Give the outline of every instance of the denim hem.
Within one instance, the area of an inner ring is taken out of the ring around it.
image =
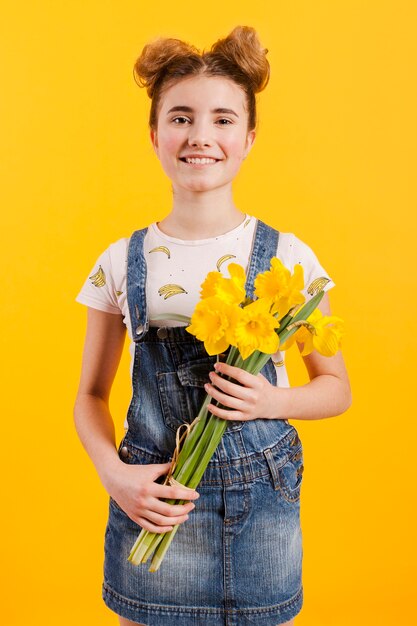
[[[102,587],[102,597],[107,607],[122,617],[150,626],[183,626],[187,624],[191,626],[277,626],[290,620],[300,613],[303,604],[303,585],[293,597],[286,601],[276,605],[241,609],[234,608],[182,607],[140,602],[126,597],[116,592],[104,581]]]

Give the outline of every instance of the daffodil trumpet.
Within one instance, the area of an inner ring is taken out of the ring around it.
[[[225,362],[257,376],[276,350],[286,350],[298,339],[303,345],[302,355],[308,354],[314,349],[327,356],[335,354],[340,346],[343,333],[343,320],[335,316],[323,316],[317,307],[324,294],[322,289],[306,303],[302,291],[304,287],[302,265],[296,264],[292,275],[277,257],[273,257],[270,270],[257,275],[254,282],[256,298],[247,297],[244,287],[246,280],[244,269],[236,263],[229,263],[228,268],[230,278],[226,278],[218,271],[209,272],[201,287],[201,299],[197,304],[191,318],[177,314],[169,314],[169,319],[186,323],[186,331],[204,343],[207,354],[212,355],[223,353],[230,348]],[[172,479],[189,488],[196,489],[227,427],[229,422],[209,413],[207,407],[210,401],[220,407],[226,408],[207,394],[198,414],[192,423],[185,422],[178,429],[175,449],[170,469],[165,479],[165,484],[172,484]],[[180,525],[176,524],[170,532],[156,533],[142,529],[131,550],[128,559],[134,566],[146,562],[153,553],[149,572],[157,571]],[[165,499],[170,504],[183,504],[186,500]],[[179,438],[179,431],[185,425],[188,431]],[[166,320],[168,315],[158,315],[154,319]]]

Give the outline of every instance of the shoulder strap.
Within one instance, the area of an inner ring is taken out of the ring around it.
[[[276,257],[279,238],[279,231],[268,225],[260,220],[257,220],[256,228],[253,241],[249,268],[246,281],[245,290],[247,295],[253,299],[254,285],[254,281],[258,273],[269,270],[271,258]]]
[[[143,243],[148,227],[134,231],[130,239],[128,249],[126,286],[127,298],[132,329],[133,340],[138,341],[145,335],[148,329],[149,323],[147,316],[146,289],[146,278],[147,268],[143,250]]]

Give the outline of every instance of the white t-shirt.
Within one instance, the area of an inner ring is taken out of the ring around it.
[[[231,262],[240,264],[247,270],[256,223],[256,217],[245,215],[244,219],[236,228],[220,236],[199,240],[182,240],[164,234],[155,222],[149,226],[144,239],[144,251],[147,267],[146,293],[150,325],[163,326],[185,325],[169,319],[170,312],[191,317],[195,306],[200,299],[201,285],[209,271],[219,270],[228,279],[227,265]],[[126,273],[129,238],[121,238],[114,242],[98,257],[75,300],[80,303],[109,313],[122,314],[131,341],[129,347],[131,359],[130,372],[132,376],[135,345],[132,336],[132,329],[126,293]],[[276,255],[292,273],[296,263],[303,265],[305,286],[302,292],[307,301],[313,296],[308,293],[309,286],[317,279],[322,278],[329,280],[324,287],[325,292],[336,285],[319,262],[311,248],[292,233],[280,232]],[[272,357],[277,375],[277,386],[288,387],[289,383],[285,365],[285,352],[277,351]],[[167,319],[152,322],[153,316],[167,313]]]

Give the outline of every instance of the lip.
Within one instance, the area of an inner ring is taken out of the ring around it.
[[[188,154],[180,157],[179,156],[180,161],[181,159],[192,158],[208,158],[218,160],[222,160],[217,158],[212,155],[204,154]]]

